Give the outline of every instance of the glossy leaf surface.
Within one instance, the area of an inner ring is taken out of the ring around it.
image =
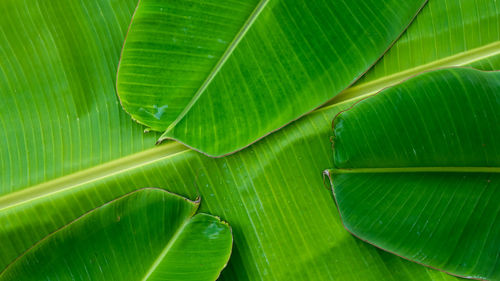
[[[142,0],[137,9],[124,46],[117,81],[117,88],[123,107],[134,119],[156,131],[165,131],[161,139],[175,139],[209,155],[221,156],[238,150],[320,106],[356,80],[379,58],[404,30],[425,2],[425,0],[341,1],[261,0],[235,2],[214,0],[194,2],[184,1]]]
[[[232,237],[229,226],[215,217],[205,214],[194,215],[200,202],[194,202],[158,189],[142,189],[114,200],[89,212],[41,240],[8,266],[0,276],[0,280],[168,280],[216,280],[231,255]]]
[[[114,78],[124,38],[136,1],[90,0],[86,1],[34,0],[31,6],[22,1],[5,0],[0,6],[0,95],[0,239],[0,270],[41,239],[90,210],[138,188],[162,187],[190,198],[202,197],[201,211],[219,215],[231,224],[234,232],[234,251],[227,268],[222,273],[221,280],[390,280],[439,281],[455,279],[445,274],[413,264],[354,239],[343,228],[330,194],[323,186],[320,171],[333,166],[330,150],[331,121],[338,111],[350,105],[345,103],[316,112],[244,151],[229,158],[215,160],[204,157],[174,142],[152,148],[159,134],[143,134],[141,126],[133,122],[121,108],[114,92]],[[421,35],[443,43],[448,37],[443,28],[433,29],[429,24],[439,7],[440,14],[452,19],[459,18],[457,13],[446,13],[445,6],[451,8],[453,1],[431,0],[416,20],[401,40],[405,42]],[[468,9],[459,14],[478,30],[488,27],[477,14]],[[490,55],[475,64],[491,69],[500,69],[500,64]],[[409,57],[401,47],[383,60]],[[453,24],[462,25],[460,21],[453,20]],[[464,5],[472,0],[459,1]],[[459,44],[456,39],[448,44]]]
[[[484,72],[471,69],[446,69],[421,75],[360,102],[334,119],[334,169],[330,171],[335,197],[346,228],[355,235],[375,245],[409,259],[427,265],[461,276],[496,280],[500,280],[498,257],[500,246],[499,208],[500,191],[500,72]]]

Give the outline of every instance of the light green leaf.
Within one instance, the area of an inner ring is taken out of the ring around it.
[[[92,210],[41,240],[10,264],[0,275],[0,280],[133,280],[141,281],[150,280],[216,280],[229,258],[232,245],[232,236],[229,226],[215,217],[205,214],[194,215],[200,202],[194,202],[159,189],[140,189]]]
[[[360,102],[334,119],[334,169],[327,172],[331,177],[334,194],[346,228],[361,239],[408,259],[464,277],[494,280],[500,280],[499,254],[500,242],[499,206],[500,190],[500,72],[483,72],[471,69],[447,69],[421,75]]]
[[[495,70],[494,63],[489,61],[500,54],[500,27],[498,23],[500,15],[500,5],[494,0],[468,0],[464,1],[446,0],[430,0],[414,22],[405,33],[374,67],[361,79],[354,85],[335,97],[332,103],[337,103],[344,100],[355,99],[373,94],[384,88],[397,84],[424,71],[447,67],[462,66],[472,66],[487,70]]]
[[[381,56],[408,25],[426,1],[422,0],[344,1],[310,1],[258,0],[235,2],[231,0],[178,1],[142,0],[138,6],[125,43],[118,73],[117,88],[123,107],[134,119],[156,131],[164,132],[160,140],[175,139],[209,155],[220,156],[239,150],[318,107],[354,82]]]
[[[57,0],[48,1],[32,0],[32,6],[18,0],[3,0],[0,5],[0,60],[0,152],[0,194],[5,194],[88,168],[150,148],[158,136],[142,134],[142,129],[131,122],[129,116],[120,108],[115,93],[114,84],[120,53],[127,27],[130,22],[137,0],[107,0],[71,1]]]
[[[114,89],[116,71],[125,34],[136,4],[136,0],[71,0],[33,1],[5,0],[0,5],[0,136],[0,252],[0,270],[44,237],[89,211],[136,189],[146,187],[161,187],[191,198],[203,196],[202,211],[219,215],[230,222],[235,235],[233,256],[222,274],[221,280],[391,280],[440,281],[454,279],[445,274],[418,266],[353,239],[342,227],[330,193],[324,187],[319,173],[333,165],[330,152],[331,121],[337,112],[349,106],[350,102],[320,110],[231,158],[214,160],[201,156],[179,144],[171,142],[152,148],[159,134],[143,134],[141,126],[133,122],[119,105]],[[474,26],[487,29],[485,10],[479,17],[475,10],[468,9],[459,14]],[[434,14],[425,11],[438,7],[445,9],[442,0],[431,0],[414,22],[428,22]],[[489,57],[478,62],[480,68],[500,69],[498,61]],[[415,29],[413,24],[400,41],[419,36],[426,26]],[[458,14],[450,13],[447,17],[456,18]],[[460,4],[467,4],[470,0],[462,0]],[[398,55],[404,57],[402,48]]]

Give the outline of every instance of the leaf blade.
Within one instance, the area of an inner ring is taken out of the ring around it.
[[[109,202],[104,205],[90,211],[41,240],[10,264],[0,275],[0,280],[31,280],[54,279],[60,280],[75,279],[107,280],[111,279],[130,280],[215,280],[229,259],[232,243],[232,236],[229,226],[213,216],[202,214],[195,214],[200,202],[194,202],[159,189],[140,189]]]
[[[366,73],[354,86],[347,89],[334,98],[330,103],[337,103],[342,101],[355,99],[375,93],[383,89],[397,84],[422,72],[448,67],[467,66],[478,67],[475,62],[497,55],[500,51],[499,45],[500,37],[496,23],[500,9],[494,0],[472,0],[459,3],[446,0],[436,0],[428,3],[419,14],[414,22],[403,35],[375,66]],[[485,68],[482,70],[497,70],[494,68]],[[478,12],[478,7],[484,8],[482,12]]]
[[[160,135],[142,133],[141,126],[134,124],[117,103],[114,93],[114,78],[122,42],[136,2],[99,0],[79,1],[36,1],[31,6],[19,1],[5,0],[0,7],[4,16],[0,18],[1,59],[0,84],[3,101],[0,105],[0,144],[0,193],[4,196],[20,190],[27,191],[18,203],[31,199],[29,190],[35,185],[59,179],[89,168],[96,168],[87,174],[104,176],[90,180],[69,181],[66,191],[1,210],[1,239],[0,264],[2,268],[18,255],[47,234],[89,210],[133,189],[150,186],[163,187],[193,198],[201,193],[204,199],[203,210],[215,214],[224,214],[224,218],[236,221],[236,252],[228,268],[221,278],[225,280],[274,279],[330,279],[340,275],[347,279],[380,280],[456,280],[436,271],[424,269],[358,242],[345,235],[327,192],[321,193],[319,171],[332,166],[328,151],[331,120],[336,113],[350,103],[320,109],[290,129],[266,140],[239,156],[212,162],[189,151],[178,154],[184,147],[177,143],[172,154],[162,146],[151,150],[151,145]],[[26,52],[34,54],[42,52],[44,45],[30,42],[32,38],[42,38],[42,42],[57,41],[54,45],[46,45],[51,57],[55,57],[60,45],[75,50],[85,49],[93,50],[80,66],[62,52],[62,60],[47,61],[49,77],[40,72],[38,78],[30,65],[16,62],[13,58],[22,58]],[[80,100],[91,100],[90,107],[75,102],[76,111],[83,112],[88,108],[88,114],[66,117],[67,107],[53,103],[71,95],[82,96]],[[86,73],[96,71],[93,67],[108,69],[113,73],[101,84],[87,84]],[[308,231],[304,232],[305,243],[300,239],[279,235],[290,230],[297,232],[302,229],[283,223],[291,218],[303,224]],[[110,34],[99,38],[88,36],[72,37],[77,24],[97,28],[95,34]],[[410,28],[401,41],[413,38],[425,28]],[[352,271],[347,269],[352,256],[365,260],[367,264],[356,264]],[[311,218],[321,213],[322,222],[330,227],[317,226]],[[224,164],[246,176],[240,177],[226,172]],[[485,27],[480,18],[468,17],[468,22]],[[64,76],[65,69],[76,69],[70,79]],[[275,176],[281,180],[270,186],[266,179]],[[252,203],[252,198],[264,198],[261,207]],[[488,60],[486,67],[498,69],[498,63]],[[433,18],[434,11],[419,14],[429,20]],[[441,7],[440,1],[430,1],[428,6]],[[65,81],[72,84],[71,89],[63,92]],[[303,259],[290,261],[289,256],[300,255]],[[300,245],[310,248],[308,254],[303,253]],[[51,188],[59,189],[60,184],[51,182]],[[292,148],[293,144],[304,146],[304,150]],[[116,169],[106,166],[112,159]],[[184,179],[176,174],[179,169],[183,171]],[[64,26],[68,27],[68,32],[58,33]],[[424,21],[418,16],[416,23],[422,25]],[[58,19],[43,24],[45,18]],[[98,174],[102,166],[107,174]],[[463,16],[472,16],[466,9]],[[243,187],[236,193],[234,186]],[[15,68],[15,75],[7,72]],[[287,204],[303,201],[300,205]],[[271,210],[265,221],[266,210]],[[24,110],[16,111],[20,104]],[[447,14],[453,18],[459,14]],[[251,156],[252,152],[263,156]],[[81,85],[91,87],[84,90]]]
[[[334,122],[334,164],[337,169],[331,170],[331,184],[344,224],[348,230],[361,239],[410,260],[463,277],[498,280],[500,276],[495,263],[496,250],[500,244],[500,230],[496,228],[496,217],[500,210],[492,203],[499,195],[497,189],[500,170],[500,151],[497,141],[500,137],[499,118],[500,101],[498,97],[500,72],[484,72],[465,68],[461,69],[447,69],[426,73],[360,102],[337,116]]]
[[[173,139],[213,156],[222,156],[243,148],[316,108],[352,83],[376,61],[402,32],[426,1],[420,0],[402,2],[389,0],[382,3],[319,3],[274,1],[270,0],[255,3],[255,10],[230,16],[240,17],[239,24],[230,27],[230,34],[236,34],[232,44],[223,47],[210,58],[212,65],[220,57],[214,68],[206,67],[205,73],[207,78],[197,78],[199,87],[187,90],[183,88],[186,72],[200,69],[191,65],[177,65],[178,69],[169,69],[161,73],[133,69],[119,70],[118,80],[118,91],[125,109],[136,119],[156,130],[165,131],[160,140]],[[178,48],[169,42],[175,32],[157,15],[147,17],[146,7],[150,2],[146,0],[139,4],[136,14],[144,21],[157,22],[162,33],[166,30],[168,37],[150,36],[140,44],[152,45],[151,50],[163,45],[164,56],[155,60],[154,64],[163,65],[168,62],[181,60],[175,53],[168,50]],[[141,60],[150,61],[151,57],[144,53],[127,56],[128,40],[137,41],[145,32],[135,27],[133,22],[125,45],[122,60],[133,65],[142,64]],[[141,83],[145,78],[157,88],[138,87],[131,91],[123,91],[121,84],[126,84],[135,79]],[[194,32],[193,37],[211,38],[215,45],[214,31],[208,27],[208,31]],[[220,7],[216,15],[221,17],[226,14],[223,4],[213,2],[213,6]],[[182,11],[185,15],[199,14],[203,7],[201,4],[192,11]],[[173,4],[166,2],[159,8],[153,0],[155,9],[169,10]],[[181,111],[174,109],[168,116],[161,120],[168,107],[181,107]],[[155,90],[164,87],[181,88],[171,93],[167,90]],[[213,25],[213,20],[197,23],[204,26]],[[178,96],[186,97],[186,101],[178,102]],[[189,51],[195,58],[201,52]],[[168,84],[161,84],[166,78],[170,79]],[[224,43],[231,41],[223,38]],[[241,32],[236,31],[242,26]]]

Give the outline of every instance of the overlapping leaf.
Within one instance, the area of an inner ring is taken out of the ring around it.
[[[445,67],[462,66],[472,66],[487,70],[495,70],[500,52],[500,27],[498,23],[500,12],[500,7],[495,0],[470,0],[457,2],[453,0],[431,0],[418,16],[417,20],[409,27],[407,31],[373,68],[355,85],[334,98],[333,103],[348,99],[357,98],[375,93],[381,89],[397,84],[424,71]]]
[[[143,154],[139,154],[140,164],[132,169],[127,166],[121,166],[118,171],[102,178],[84,182],[67,190],[61,190],[54,194],[33,200],[28,204],[19,204],[11,206],[0,213],[0,225],[5,226],[0,233],[3,244],[2,259],[22,249],[24,244],[34,241],[46,231],[65,223],[87,207],[109,200],[142,186],[158,186],[192,198],[199,195],[204,199],[200,211],[219,215],[232,224],[234,239],[234,250],[227,268],[221,276],[221,280],[329,280],[337,278],[345,280],[409,280],[422,281],[453,280],[444,274],[413,264],[359,242],[343,229],[330,192],[324,186],[320,171],[332,165],[329,140],[331,120],[342,106],[320,111],[294,124],[239,153],[220,159],[212,159],[191,150],[187,150],[151,161]],[[161,146],[154,150],[158,154],[165,148]],[[310,157],[325,154],[329,157]],[[17,243],[20,234],[22,243]]]
[[[228,225],[217,218],[206,214],[195,214],[200,202],[194,202],[159,189],[141,189],[114,200],[89,212],[43,239],[10,264],[0,275],[0,280],[135,280],[139,281],[150,280],[183,280],[211,281],[216,280],[229,258],[232,245],[231,231]]]
[[[46,236],[90,210],[138,188],[156,186],[193,198],[200,194],[203,198],[202,211],[220,215],[231,224],[235,233],[235,246],[232,259],[220,279],[227,280],[305,280],[444,280],[454,279],[433,270],[429,270],[378,250],[354,239],[343,229],[329,193],[324,189],[319,173],[332,165],[329,140],[332,119],[338,111],[347,107],[348,103],[319,111],[243,152],[226,159],[214,160],[200,156],[175,143],[151,147],[159,135],[142,133],[142,127],[133,123],[119,106],[114,90],[114,78],[125,33],[136,5],[135,1],[92,0],[88,1],[32,1],[29,5],[23,1],[5,0],[0,6],[0,93],[0,194],[0,267],[5,268],[10,262]],[[449,34],[445,26],[432,28],[431,22],[436,21],[435,15],[450,19],[449,28],[467,26],[462,32],[481,29],[481,34],[494,30],[495,26],[487,25],[495,17],[466,8],[459,13],[445,12],[459,2],[431,0],[408,31],[383,60],[385,65],[400,58],[418,65],[417,54],[413,50],[420,47],[402,48],[420,36],[433,39],[421,47],[434,46],[445,49],[462,42]],[[474,63],[479,67],[500,69],[493,50]],[[493,43],[482,36],[477,45]],[[459,63],[450,51],[451,62]],[[464,0],[461,5],[477,2]],[[491,5],[491,0],[482,4]]]
[[[345,1],[257,0],[236,2],[232,0],[187,1],[142,0],[137,9],[124,46],[117,81],[117,89],[123,107],[134,119],[156,131],[164,132],[161,139],[175,139],[209,155],[220,156],[236,151],[320,106],[356,80],[380,57],[404,30],[426,1],[422,0]]]
[[[329,171],[336,200],[346,228],[358,237],[382,248],[414,261],[461,276],[500,281],[499,259],[500,244],[499,209],[498,203],[500,197],[500,72],[485,72],[469,69],[447,69],[421,75],[360,102],[350,109],[338,115],[334,121],[334,169]]]

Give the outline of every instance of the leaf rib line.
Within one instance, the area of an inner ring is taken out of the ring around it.
[[[497,41],[490,44],[450,56],[422,65],[402,71],[391,74],[372,81],[367,82],[348,88],[328,102],[320,110],[332,107],[333,106],[358,100],[371,95],[381,90],[395,85],[409,78],[424,72],[440,68],[465,66],[475,62],[495,56],[500,54],[500,41]]]
[[[163,192],[180,197],[189,202],[195,204],[199,204],[199,201],[193,201],[187,198],[182,197],[174,193],[158,188],[141,188],[115,198],[104,203],[94,208],[87,211],[76,218],[64,224],[60,227],[52,232],[46,235],[37,241],[9,263],[5,268],[0,271],[0,279],[3,278],[6,271],[17,262],[36,247],[53,236],[84,218],[94,213],[102,208],[129,196],[136,193],[147,190],[154,190]],[[191,219],[194,213],[187,219]]]
[[[142,280],[143,281],[147,281],[151,275],[156,269],[168,253],[179,237],[182,233],[193,217],[195,213],[192,213],[190,217],[186,218],[182,224],[169,241],[158,257],[147,272]]]
[[[23,189],[15,192],[0,196],[0,211],[19,205],[62,192],[79,187],[85,184],[91,183],[151,164],[176,156],[184,152],[191,151],[190,149],[176,142],[166,144],[134,154],[112,161],[78,172],[43,183],[29,187]]]
[[[241,29],[237,34],[230,45],[209,75],[195,94],[191,100],[181,113],[167,128],[158,141],[161,142],[169,137],[165,136],[184,118],[205,91],[215,77],[239,44],[258,17],[264,9],[269,1],[270,0],[261,0],[248,19]]]
[[[403,167],[399,168],[366,168],[344,169],[332,169],[325,171],[325,174],[348,174],[381,173],[500,173],[500,167]]]
[[[168,158],[173,157],[178,154],[192,149],[185,147],[178,143],[167,144],[171,148],[168,153],[161,153],[148,161],[144,161],[145,155],[158,153],[155,150],[164,150],[165,146],[154,148],[113,161],[79,172],[65,176],[12,193],[0,196],[0,210],[2,210],[70,189],[136,168]],[[349,88],[324,106],[319,108],[311,113],[322,111],[349,102],[359,100],[363,98],[399,82],[410,77],[419,70],[423,71],[432,69],[432,67],[458,66],[470,63],[491,57],[500,53],[500,40],[491,44],[452,56],[421,66],[372,81]],[[232,48],[228,49],[229,53],[224,56],[227,59],[241,39],[260,13],[265,7],[269,0],[263,0],[257,7],[247,23],[232,44]],[[344,169],[326,170],[325,172],[335,174],[359,172],[361,169],[350,170]],[[108,172],[113,170],[112,174],[105,175],[101,172],[101,176],[95,176],[95,172],[103,169]],[[142,163],[133,164],[134,160],[143,158]],[[346,92],[350,92],[349,96],[355,96],[352,98],[346,98]],[[368,93],[364,89],[375,89]],[[498,173],[498,168],[493,168],[495,173]],[[116,165],[114,170],[109,167]],[[223,64],[219,63],[219,69]],[[460,172],[472,172],[470,170]],[[400,171],[401,172],[407,172],[410,170]],[[163,140],[163,135],[159,141]],[[122,169],[117,169],[119,165]]]

